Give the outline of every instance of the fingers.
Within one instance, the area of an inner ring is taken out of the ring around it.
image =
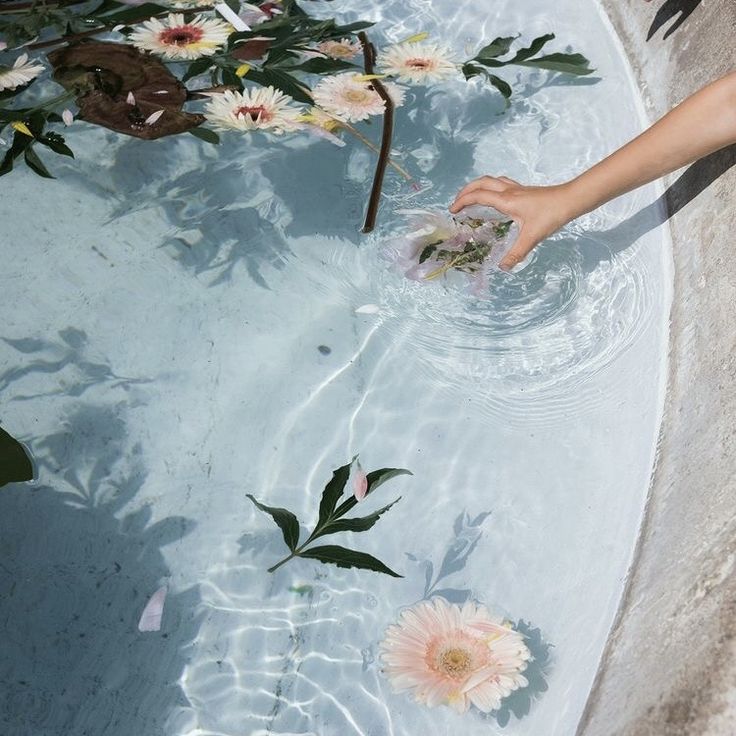
[[[505,271],[509,271],[522,262],[540,241],[532,236],[528,236],[523,227],[516,242],[512,248],[505,256],[499,264],[499,268]]]
[[[503,179],[503,177],[498,177],[484,176],[467,183],[458,193],[457,198],[466,194],[480,189],[492,191],[503,191],[508,185]]]
[[[471,205],[481,205],[493,207],[503,213],[505,198],[502,192],[483,189],[475,189],[465,194],[459,195],[451,205],[449,209],[454,214]]]

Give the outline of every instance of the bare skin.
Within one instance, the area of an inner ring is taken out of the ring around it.
[[[451,213],[457,213],[467,206],[478,204],[493,207],[514,219],[520,227],[519,238],[499,266],[507,271],[522,261],[538,244],[575,218],[593,210],[610,200],[670,173],[726,146],[736,143],[736,71],[710,84],[688,98],[635,139],[571,181],[551,186],[525,186],[507,177],[484,176],[469,183],[459,192],[450,207]]]

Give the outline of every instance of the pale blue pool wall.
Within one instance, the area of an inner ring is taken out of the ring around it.
[[[736,321],[733,317],[736,300],[736,197],[736,146],[667,179],[675,269],[666,407],[646,516],[623,602],[578,732],[579,736],[732,736],[736,731],[736,468]],[[731,0],[656,0],[652,2],[601,0],[635,70],[650,119],[657,119],[675,104],[710,81],[736,69],[736,4]],[[736,117],[736,102],[723,114]]]

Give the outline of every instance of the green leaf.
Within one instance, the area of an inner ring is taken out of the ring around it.
[[[182,81],[185,82],[199,75],[207,72],[213,65],[213,61],[207,57],[203,57],[192,62],[185,73],[182,77]]]
[[[386,468],[367,473],[368,485],[366,496],[372,492],[378,487],[388,481],[396,477],[404,475],[414,475],[411,471],[405,469]]]
[[[291,551],[295,550],[299,540],[299,536],[300,532],[298,519],[293,513],[283,508],[271,507],[261,504],[252,494],[246,494],[256,507],[270,515],[281,530],[283,535],[284,541]]]
[[[74,153],[65,143],[63,138],[59,135],[57,136],[47,136],[38,138],[38,142],[47,147],[58,154],[74,158]]]
[[[379,560],[368,554],[351,550],[339,546],[327,545],[312,548],[300,553],[300,557],[317,560],[324,563],[331,563],[343,568],[354,568],[365,569],[383,573],[398,578],[403,577],[390,569]]]
[[[31,462],[22,445],[0,427],[0,488],[8,483],[29,481],[33,479],[33,470]]]
[[[378,487],[392,478],[402,475],[414,475],[409,471],[404,469],[384,468],[367,474],[368,485],[366,493],[366,497]],[[335,518],[340,518],[354,508],[358,502],[354,496],[352,496],[342,503],[336,510],[334,514]]]
[[[272,86],[280,90],[291,97],[296,101],[308,104],[312,104],[313,100],[308,90],[301,82],[291,75],[277,69],[259,69],[251,68],[247,76],[248,80],[255,82],[264,86]]]
[[[349,477],[352,461],[334,471],[331,479],[324,488],[320,504],[317,528],[321,527],[331,518],[336,507],[337,503],[343,494]]]
[[[486,73],[487,78],[491,83],[504,97],[507,101],[511,97],[512,93],[512,89],[509,84],[502,79],[490,73]]]
[[[491,59],[508,53],[512,44],[519,36],[502,37],[499,37],[495,39],[489,44],[481,49],[475,57],[477,59]]]
[[[419,258],[419,264],[423,263],[429,258],[433,255],[437,248],[437,244],[428,244],[422,251]]]
[[[402,498],[400,497],[394,501],[373,513],[366,516],[347,519],[338,519],[329,523],[322,532],[313,538],[346,531],[353,532],[359,532],[366,531],[373,527],[382,515],[386,512]]]
[[[14,156],[12,151],[8,150],[3,157],[2,161],[0,161],[0,176],[6,175],[12,171],[15,156]]]
[[[44,178],[54,179],[55,178],[47,169],[41,160],[37,155],[31,146],[25,148],[24,157],[26,163],[35,173]]]
[[[485,72],[484,70],[468,62],[463,64],[462,71],[464,75],[466,80]]]
[[[516,63],[523,66],[539,68],[580,76],[591,74],[595,70],[589,67],[590,62],[586,57],[581,54],[554,53],[552,54]]]
[[[300,64],[281,68],[291,70],[299,70],[306,73],[315,74],[321,74],[330,73],[347,69],[355,69],[357,65],[337,59],[323,58],[312,58]]]
[[[146,20],[155,15],[166,12],[172,9],[153,3],[143,3],[143,4],[131,7],[128,7],[123,10],[106,14],[100,16],[100,20],[106,24],[124,24],[137,22]]]
[[[518,50],[513,58],[505,63],[512,64],[516,64],[530,58],[540,51],[546,43],[555,38],[555,34],[551,33],[539,37],[533,40],[529,47]]]
[[[206,142],[213,144],[220,144],[220,136],[214,131],[206,128],[196,127],[188,131],[190,134]]]

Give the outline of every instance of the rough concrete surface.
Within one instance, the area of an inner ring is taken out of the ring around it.
[[[670,178],[667,198],[674,249],[675,275],[667,401],[647,513],[625,597],[578,731],[579,736],[733,736],[736,732],[736,400],[736,195],[736,146]],[[601,0],[628,53],[651,118],[658,118],[687,95],[736,67],[736,0]]]

